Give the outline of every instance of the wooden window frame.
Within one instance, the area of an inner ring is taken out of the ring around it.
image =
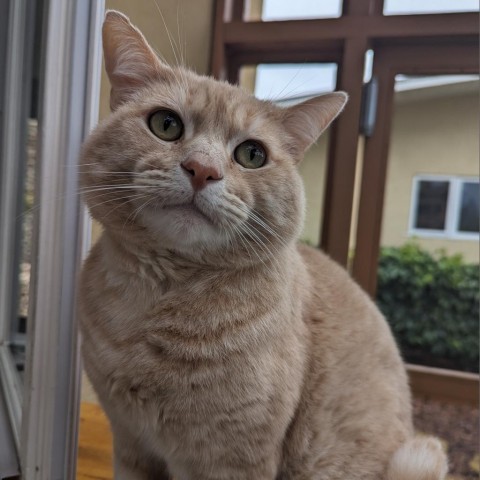
[[[452,38],[438,37],[429,38],[419,45],[409,43],[381,42],[376,47],[373,74],[378,80],[379,90],[376,128],[373,135],[365,140],[363,167],[361,183],[356,236],[356,247],[352,270],[353,276],[370,295],[375,296],[377,281],[377,267],[380,245],[386,176],[389,154],[392,116],[394,107],[394,91],[395,77],[400,74],[413,75],[478,74],[478,42],[476,36],[463,34],[456,37],[452,34]]]
[[[441,73],[476,73],[478,69],[478,15],[474,13],[460,13],[383,16],[383,0],[344,0],[342,16],[338,18],[280,21],[244,21],[246,0],[216,0],[212,48],[211,73],[217,78],[238,83],[240,66],[262,63],[335,62],[338,66],[337,89],[348,91],[350,99],[345,110],[333,125],[330,139],[320,247],[339,263],[347,267],[352,224],[354,187],[361,114],[365,52],[370,49],[375,51],[374,72],[380,83],[375,134],[365,141],[365,158],[372,155],[377,158],[373,165],[364,164],[356,236],[357,240],[352,274],[365,290],[373,296],[376,285],[376,267],[378,257],[386,162],[388,151],[395,68],[400,73],[430,74]],[[391,54],[390,63],[377,60]],[[368,214],[374,201],[373,214]]]

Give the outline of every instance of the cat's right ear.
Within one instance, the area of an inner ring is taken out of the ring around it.
[[[127,17],[121,13],[110,9],[106,14],[102,31],[105,66],[111,85],[110,106],[112,111],[129,99],[138,89],[153,81],[166,79],[170,71],[169,67],[160,61],[139,30],[133,26]]]
[[[303,102],[289,107],[283,110],[284,115],[283,122],[284,127],[291,137],[291,146],[296,155],[300,154],[299,158],[303,158],[304,153],[320,136],[343,109],[348,99],[348,95],[343,92],[334,92],[315,97]]]

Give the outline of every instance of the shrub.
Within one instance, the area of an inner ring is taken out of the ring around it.
[[[479,360],[479,265],[464,264],[461,255],[447,256],[443,251],[433,255],[413,243],[408,243],[404,246],[383,248],[380,255],[378,275],[377,303],[389,322],[406,360],[414,362],[478,372]]]

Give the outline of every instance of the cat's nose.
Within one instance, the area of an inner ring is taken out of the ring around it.
[[[192,156],[181,163],[181,167],[189,177],[194,190],[200,190],[210,184],[222,179],[223,177],[221,170],[210,162],[208,159],[198,156]]]

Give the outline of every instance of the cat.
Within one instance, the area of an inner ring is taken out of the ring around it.
[[[105,66],[111,83],[111,115],[99,124],[84,145],[80,163],[82,191],[92,216],[103,225],[103,232],[83,266],[79,291],[79,312],[84,366],[112,426],[115,480],[337,480],[441,480],[446,476],[447,462],[438,439],[414,437],[407,373],[387,324],[368,296],[355,284],[346,272],[320,251],[297,243],[304,219],[304,193],[297,167],[307,149],[343,109],[348,97],[342,92],[328,94],[285,108],[259,100],[238,87],[162,63],[136,27],[120,12],[108,11],[103,28]]]

